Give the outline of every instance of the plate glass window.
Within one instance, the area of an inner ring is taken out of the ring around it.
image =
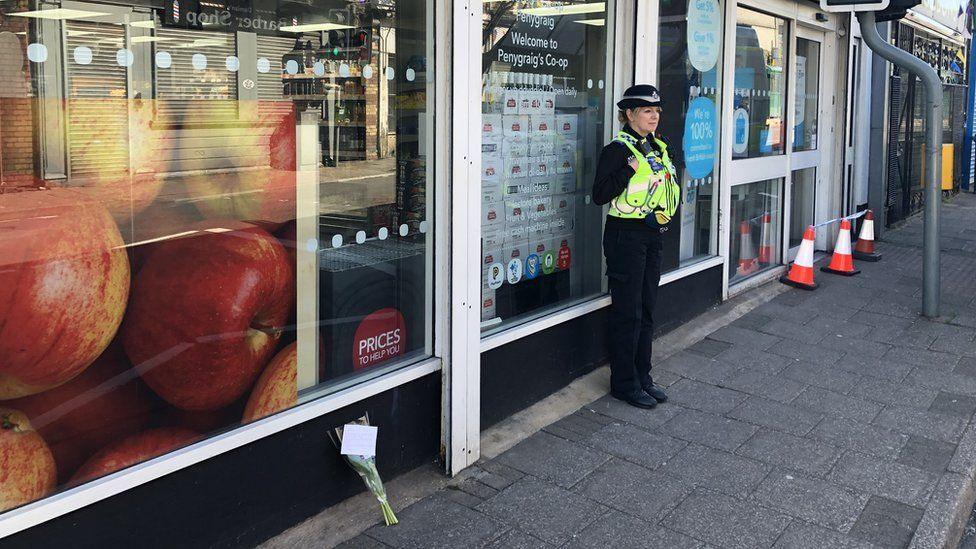
[[[779,264],[782,238],[782,195],[783,179],[779,178],[734,186],[731,190],[731,209],[732,231],[730,231],[730,247],[729,284],[732,285],[746,280]]]
[[[612,35],[608,23],[614,4],[601,2],[543,3],[491,2],[484,3],[482,125],[482,195],[481,250],[482,296],[481,313],[483,334],[533,319],[602,292],[602,209],[591,203],[589,194],[597,157],[609,134],[607,102],[612,80],[608,58]]]
[[[417,361],[431,354],[433,197],[433,4],[417,0],[364,1],[327,9],[317,5],[238,2],[230,13],[216,3],[158,3],[72,4],[72,9],[27,10],[25,1],[0,4],[0,258],[0,439],[21,432],[34,450],[3,456],[38,474],[0,484],[0,513],[77,485]]]
[[[787,20],[741,7],[737,11],[733,112],[733,158],[750,158],[785,154],[786,132],[785,110],[788,51]]]
[[[798,37],[796,41],[796,83],[794,133],[793,151],[800,151],[813,150],[817,148],[817,139],[819,96],[820,57],[820,42]]]
[[[715,203],[719,166],[719,119],[716,106],[721,104],[722,77],[721,46],[724,42],[721,4],[716,0],[681,0],[662,4],[659,28],[659,42],[660,91],[664,105],[658,132],[669,144],[669,151],[675,163],[682,186],[680,207],[675,226],[663,235],[662,268],[663,273],[698,261],[715,253],[714,227],[717,220]]]

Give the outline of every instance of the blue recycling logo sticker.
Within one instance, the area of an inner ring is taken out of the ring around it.
[[[527,281],[533,279],[539,276],[541,271],[540,258],[537,254],[530,254],[526,259],[524,269],[524,277]]]

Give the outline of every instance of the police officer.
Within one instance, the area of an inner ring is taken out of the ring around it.
[[[662,237],[675,213],[680,197],[680,190],[666,142],[655,133],[661,116],[661,99],[655,86],[643,84],[630,87],[618,103],[618,118],[625,125],[612,142],[604,147],[598,161],[592,195],[596,205],[610,204],[603,239],[612,302],[609,321],[610,337],[611,395],[632,405],[643,408],[653,408],[668,399],[666,393],[654,383],[650,372],[653,329],[652,317],[660,276]]]

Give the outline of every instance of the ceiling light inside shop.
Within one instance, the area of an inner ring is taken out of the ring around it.
[[[279,30],[285,32],[298,33],[347,29],[352,29],[352,26],[334,23],[315,23],[313,24],[307,24],[283,26],[279,27]]]
[[[605,26],[605,19],[592,19],[590,20],[580,20],[574,21],[577,23],[594,26]]]
[[[129,23],[130,26],[133,27],[149,29],[155,29],[155,24],[153,20],[146,20],[144,21],[137,21]]]
[[[76,19],[82,19],[100,17],[111,15],[108,13],[82,10],[61,8],[55,9],[8,13],[10,16],[57,20]]]
[[[530,8],[517,10],[518,13],[540,16],[556,16],[591,13],[602,13],[606,11],[604,1],[597,3],[571,4],[556,5],[544,7]]]

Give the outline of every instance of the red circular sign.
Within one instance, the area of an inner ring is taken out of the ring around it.
[[[404,319],[401,313],[395,308],[383,308],[372,313],[361,321],[355,333],[352,352],[354,370],[361,370],[383,362],[391,358],[404,354],[406,345],[406,328]]]
[[[557,268],[560,270],[565,270],[570,267],[571,257],[571,251],[567,244],[563,244],[558,251],[557,260]]]

